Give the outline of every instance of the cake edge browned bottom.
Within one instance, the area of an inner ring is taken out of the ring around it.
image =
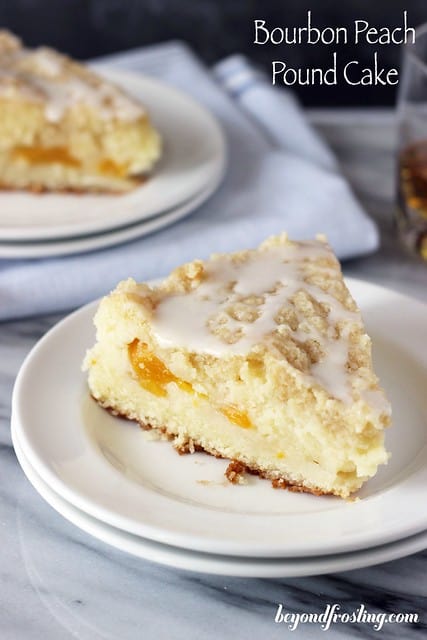
[[[51,188],[39,183],[31,183],[24,187],[18,187],[5,182],[0,182],[0,192],[29,192],[35,195],[48,193],[80,195],[85,195],[89,194],[98,195],[107,195],[118,196],[128,194],[137,188],[148,182],[153,173],[148,172],[143,174],[133,175],[125,178],[129,183],[129,187],[123,190],[117,189],[112,189],[100,187],[91,187],[87,188],[79,187],[65,187]]]
[[[239,484],[239,478],[246,473],[257,476],[264,479],[270,480],[274,489],[285,489],[291,492],[300,493],[306,493],[318,496],[334,496],[345,499],[340,493],[333,491],[326,491],[318,487],[309,487],[301,483],[295,483],[291,481],[283,475],[275,475],[253,465],[249,466],[247,463],[240,460],[227,458],[213,448],[209,449],[194,440],[189,438],[187,442],[180,442],[179,445],[172,445],[179,455],[191,454],[197,452],[203,452],[218,458],[231,460],[224,474],[231,484]],[[157,427],[128,415],[115,408],[114,406],[102,404],[98,399],[91,395],[92,399],[102,408],[112,415],[124,419],[137,423],[143,431],[148,431],[155,430],[171,441],[176,438],[176,434],[169,432],[166,426]]]

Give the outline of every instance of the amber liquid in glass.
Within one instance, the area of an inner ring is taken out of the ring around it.
[[[409,145],[402,150],[399,157],[399,169],[398,223],[403,239],[410,248],[418,253],[423,259],[427,260],[427,139]]]

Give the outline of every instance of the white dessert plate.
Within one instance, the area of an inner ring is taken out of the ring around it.
[[[425,346],[425,328],[427,324],[427,306],[390,290],[348,278],[348,284],[360,306],[373,343],[376,368],[393,406],[394,424],[387,434],[387,446],[393,457],[359,493],[360,500],[351,502],[332,497],[323,497],[273,490],[267,481],[251,477],[245,486],[225,483],[224,473],[227,463],[202,453],[179,457],[168,442],[147,440],[135,424],[111,416],[90,399],[81,365],[85,350],[94,343],[93,316],[97,306],[95,302],[70,315],[47,333],[27,357],[16,379],[12,404],[14,423],[21,446],[30,463],[45,482],[64,499],[92,516],[124,531],[166,544],[209,553],[265,557],[289,557],[340,553],[387,543],[427,530],[427,512],[423,507],[427,500],[427,354]]]
[[[366,567],[396,559],[421,551],[427,547],[427,531],[396,542],[365,550],[319,557],[297,558],[276,558],[272,559],[225,556],[195,552],[155,542],[127,533],[102,522],[85,513],[72,505],[58,495],[46,484],[32,467],[23,453],[12,425],[12,437],[17,458],[27,478],[44,500],[65,518],[79,528],[107,544],[140,558],[175,568],[196,572],[241,577],[274,578],[285,578],[317,575]]]
[[[162,136],[164,147],[163,154],[151,177],[143,184],[128,194],[113,195],[34,194],[22,192],[0,192],[0,239],[16,241],[47,240],[95,233],[135,223],[176,207],[203,191],[223,173],[226,160],[225,138],[217,121],[208,111],[189,96],[178,90],[150,77],[113,70],[103,67],[100,71],[103,75],[143,101]]]
[[[111,247],[147,235],[172,224],[190,214],[209,198],[217,188],[222,176],[218,175],[214,181],[204,190],[190,200],[167,212],[135,224],[93,235],[74,237],[63,240],[59,240],[23,242],[0,242],[0,259],[26,259],[43,258],[76,254]]]

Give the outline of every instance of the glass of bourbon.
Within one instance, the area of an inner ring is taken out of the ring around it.
[[[398,190],[396,218],[400,235],[405,245],[413,252],[417,254],[427,262],[427,23],[416,30],[415,42],[405,45],[398,98],[399,143],[398,162]]]

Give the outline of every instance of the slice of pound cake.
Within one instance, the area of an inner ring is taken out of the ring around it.
[[[150,170],[160,154],[160,137],[151,124],[145,108],[137,101],[84,66],[48,48],[25,49],[18,38],[7,32],[0,30],[0,189],[15,189],[94,192],[120,192],[127,191],[137,186]]]
[[[390,407],[372,369],[370,337],[366,334],[359,311],[344,282],[338,261],[324,238],[305,242],[292,242],[285,234],[267,240],[256,250],[214,255],[206,262],[196,260],[177,269],[156,288],[127,279],[101,302],[95,317],[97,343],[86,355],[90,391],[100,405],[140,423],[143,428],[158,428],[169,436],[179,451],[202,450],[231,460],[228,476],[233,480],[245,469],[272,480],[274,486],[320,494],[334,494],[346,498],[377,472],[378,465],[388,462],[384,444],[384,429],[390,422]]]

